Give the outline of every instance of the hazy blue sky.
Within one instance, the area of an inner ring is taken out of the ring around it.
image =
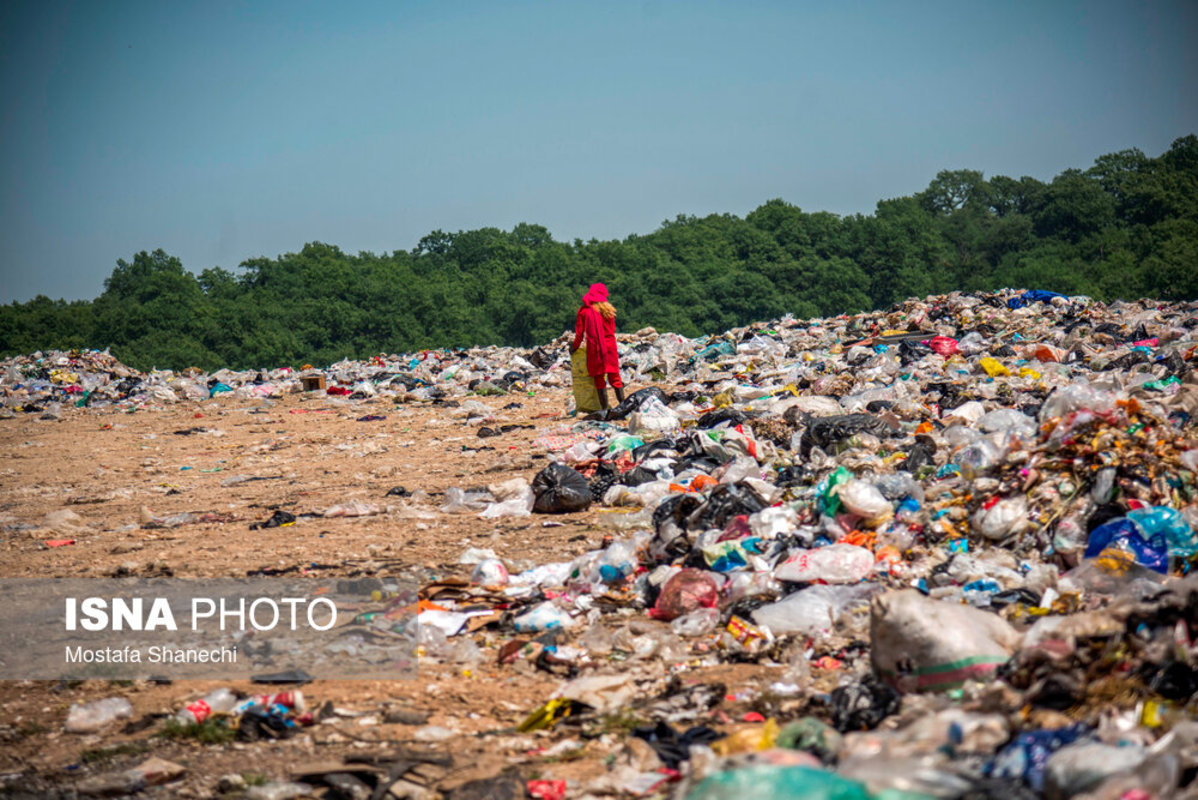
[[[1178,2],[674,2],[224,2],[8,0],[0,5],[0,303],[44,294],[71,299],[95,297],[118,259],[161,246],[194,271],[297,250],[316,239],[352,252],[409,249],[427,232],[540,222],[559,240],[610,238],[648,232],[679,213],[746,212],[779,196],[808,210],[871,214],[877,199],[915,193],[946,167],[1049,180],[1065,168],[1088,166],[1101,154],[1135,146],[1157,156],[1177,137],[1198,131],[1198,2]]]

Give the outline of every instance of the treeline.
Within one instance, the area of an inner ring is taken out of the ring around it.
[[[1088,170],[1069,169],[1048,183],[962,170],[940,172],[922,193],[878,202],[875,214],[842,217],[826,212],[807,213],[781,200],[770,200],[747,215],[679,216],[648,235],[632,235],[623,240],[556,242],[544,227],[533,224],[426,235],[412,251],[348,254],[330,244],[310,243],[297,253],[245,260],[236,273],[215,266],[195,275],[161,249],[118,261],[100,296],[91,301],[59,302],[44,297],[0,307],[0,355],[56,348],[111,347],[114,355],[134,367],[261,367],[330,363],[342,358],[447,346],[543,343],[571,326],[578,299],[591,281],[607,282],[625,332],[649,325],[694,336],[785,314],[813,317],[889,306],[896,300],[957,289],[1040,288],[1107,299],[1147,297],[1188,300],[1198,297],[1198,137],[1190,134],[1155,159],[1133,149],[1102,156]]]

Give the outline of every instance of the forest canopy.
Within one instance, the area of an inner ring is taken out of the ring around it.
[[[693,336],[792,313],[803,318],[882,308],[904,298],[948,291],[1025,287],[1110,299],[1147,297],[1182,301],[1198,298],[1198,137],[1189,134],[1154,159],[1134,148],[1099,157],[1088,170],[1068,169],[1048,183],[966,170],[943,170],[919,194],[879,201],[872,216],[809,212],[776,198],[745,215],[677,216],[651,233],[618,240],[557,242],[543,225],[521,223],[508,232],[494,228],[426,234],[411,251],[348,254],[331,244],[311,242],[295,253],[244,260],[234,272],[215,266],[195,274],[161,248],[119,260],[95,300],[66,302],[42,296],[0,307],[0,356],[53,349],[108,348],[134,368],[250,368],[332,363],[343,358],[443,347],[495,344],[529,346],[549,341],[571,326],[580,295],[595,280],[608,284],[624,332],[648,325]]]

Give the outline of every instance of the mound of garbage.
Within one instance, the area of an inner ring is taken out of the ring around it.
[[[1000,292],[911,299],[887,311],[809,320],[786,318],[694,340],[648,329],[619,337],[627,384],[642,387],[603,419],[580,419],[545,430],[534,443],[550,466],[491,486],[451,490],[439,512],[496,517],[595,511],[609,535],[602,548],[518,572],[494,552],[472,551],[462,557],[472,576],[422,586],[419,639],[423,658],[463,664],[492,663],[558,675],[561,687],[519,727],[597,737],[617,714],[637,719],[629,734],[647,744],[641,758],[617,760],[603,780],[559,789],[571,796],[784,797],[1021,797],[1166,798],[1198,792],[1198,579],[1191,573],[1198,560],[1198,303],[1098,302],[1044,292]],[[7,360],[0,383],[7,413],[58,414],[67,403],[152,405],[224,394],[252,398],[303,390],[407,402],[448,403],[490,412],[482,398],[570,385],[566,337],[543,347],[430,351],[295,371],[136,374],[103,353],[56,353]],[[764,665],[772,677],[752,692],[730,696],[721,685],[686,680],[698,665]]]

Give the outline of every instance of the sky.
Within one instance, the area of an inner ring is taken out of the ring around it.
[[[0,302],[25,301],[39,294],[71,300],[95,298],[118,260],[161,247],[194,272],[297,251],[312,240],[335,244],[347,252],[411,250],[426,233],[541,223],[560,241],[646,234],[679,214],[746,213],[777,196],[808,211],[872,214],[878,199],[918,193],[944,168],[1049,180],[1067,168],[1087,168],[1098,155],[1135,147],[1154,157],[1198,125],[1198,3],[1145,1],[885,2],[623,2],[416,2],[222,2],[6,0],[0,12]]]

